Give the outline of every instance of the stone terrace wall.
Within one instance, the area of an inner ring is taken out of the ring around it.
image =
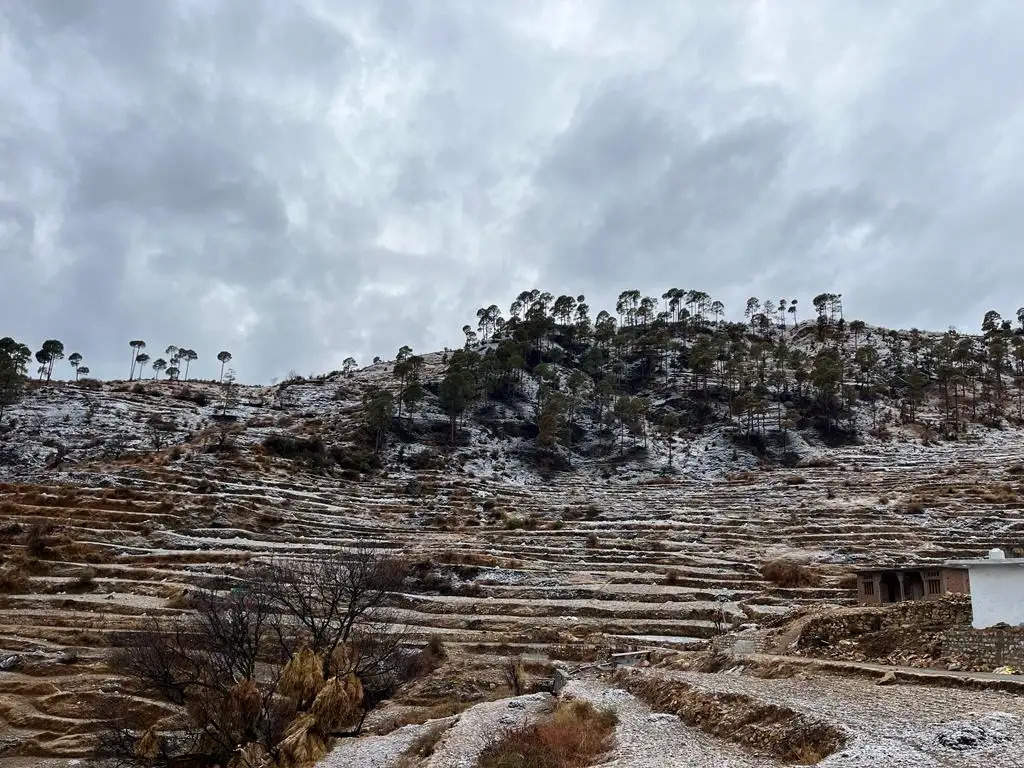
[[[970,660],[972,664],[981,667],[995,668],[1003,665],[1024,666],[1024,627],[997,626],[984,629],[975,629],[971,627],[957,627],[947,630],[943,636],[943,651],[945,655],[956,656]]]
[[[969,596],[952,594],[937,600],[908,601],[880,606],[866,606],[830,610],[809,619],[802,629],[796,643],[798,649],[809,651],[834,646],[843,641],[885,631],[903,637],[897,646],[906,647],[919,644],[921,636],[952,628],[971,625],[971,604]]]

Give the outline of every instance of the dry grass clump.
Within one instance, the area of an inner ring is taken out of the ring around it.
[[[819,586],[822,582],[822,577],[818,570],[797,561],[785,558],[779,558],[765,564],[761,568],[761,575],[767,580],[781,587]]]
[[[333,677],[326,682],[317,695],[310,709],[316,729],[325,736],[336,733],[351,722],[357,714],[364,695],[363,687],[358,677],[351,673],[343,678]]]
[[[618,717],[614,710],[596,708],[588,702],[580,700],[561,701],[551,714],[538,722],[511,729],[481,753],[477,765],[481,768],[580,768],[592,764],[595,758],[611,748]]]
[[[151,726],[143,733],[136,743],[134,751],[137,758],[143,761],[151,761],[157,757],[160,752],[161,738],[155,728],[155,726]]]
[[[308,712],[297,717],[290,725],[283,740],[279,743],[279,756],[277,761],[279,768],[301,768],[312,765],[327,752],[327,739],[316,730],[314,716]]]
[[[328,739],[355,720],[363,701],[364,693],[361,681],[353,674],[323,680],[322,659],[306,647],[294,655],[283,671],[278,687],[279,692],[297,702],[301,709],[306,702],[310,702],[308,711],[300,713],[290,724],[279,746],[278,768],[298,768],[312,765],[327,753]]]
[[[306,709],[313,701],[324,685],[323,667],[322,660],[311,649],[307,647],[294,654],[285,666],[282,672],[278,688],[281,694],[296,701],[298,709]]]

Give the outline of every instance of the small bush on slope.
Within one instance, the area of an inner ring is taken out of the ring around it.
[[[779,586],[785,587],[816,586],[821,583],[821,576],[815,569],[789,559],[780,558],[763,565],[760,572],[765,579]]]

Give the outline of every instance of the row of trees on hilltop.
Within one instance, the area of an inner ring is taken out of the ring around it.
[[[147,343],[143,340],[131,340],[129,344],[131,351],[131,362],[129,382],[137,378],[141,380],[144,367],[152,361],[153,379],[157,378],[165,371],[169,379],[188,378],[190,365],[199,358],[198,352],[189,348],[170,345],[164,351],[168,358],[159,357],[154,360],[145,351]],[[47,339],[33,357],[37,364],[36,372],[40,380],[51,381],[55,363],[65,358],[64,343],[56,339]],[[27,376],[27,365],[32,356],[31,351],[26,359],[19,353],[15,355],[9,350],[30,348],[14,341],[11,337],[4,337],[1,341],[6,344],[8,363],[23,376]],[[80,353],[74,352],[66,357],[75,374],[75,380],[90,374],[90,368],[84,364],[84,358]],[[223,349],[216,358],[220,363],[220,380],[224,379],[225,365],[232,360],[232,353]],[[18,361],[16,365],[12,362],[16,357]],[[356,361],[352,360],[353,368]]]
[[[714,418],[717,403],[748,436],[812,425],[836,439],[851,437],[858,428],[853,416],[858,401],[870,408],[873,429],[880,429],[878,403],[894,404],[903,423],[920,422],[923,409],[929,407],[927,426],[953,438],[974,420],[996,423],[1003,418],[1024,419],[1024,307],[1016,313],[1016,324],[992,310],[984,315],[979,335],[874,329],[861,320],[846,320],[841,293],[824,292],[812,298],[813,318],[801,322],[798,298],[749,298],[745,305],[743,322],[727,320],[725,304],[703,291],[671,288],[658,298],[630,289],[619,294],[614,313],[603,310],[592,317],[585,295],[555,295],[535,289],[518,294],[505,315],[496,304],[476,310],[477,326],[464,325],[465,346],[448,356],[446,370],[437,390],[440,405],[449,418],[452,441],[460,418],[479,398],[525,399],[527,374],[540,385],[529,390],[535,409],[538,441],[542,446],[572,445],[581,412],[616,437],[621,451],[626,437],[646,443],[652,424],[666,439],[683,427],[698,427]],[[686,408],[652,404],[651,391],[664,400],[686,396]],[[401,392],[405,376],[395,373]]]
[[[35,371],[40,381],[51,381],[55,363],[65,358],[65,345],[58,339],[45,340],[39,350],[33,354],[28,346],[9,337],[2,337],[0,341],[0,420],[6,409],[21,399],[29,373],[28,366],[34,358],[37,365]],[[144,367],[151,363],[154,380],[165,372],[170,380],[188,379],[190,364],[198,359],[198,354],[192,349],[170,345],[164,351],[168,358],[158,357],[153,361],[145,351],[147,342],[135,339],[128,342],[131,349],[131,366],[128,380],[142,379]],[[75,373],[75,381],[90,374],[90,368],[86,365],[82,354],[74,352],[67,356],[67,361]],[[232,354],[226,349],[216,355],[220,365],[220,381],[225,383],[225,365],[232,360]],[[233,385],[233,374],[229,373],[227,377]]]
[[[187,382],[190,365],[200,357],[195,350],[183,346],[169,345],[164,351],[168,358],[159,357],[152,361],[153,379],[159,378],[160,374],[166,371],[167,377],[172,380],[177,380],[183,376]],[[129,381],[133,380],[137,366],[139,370],[138,379],[142,379],[142,370],[146,364],[150,362],[150,356],[143,351],[146,347],[146,342],[142,340],[133,340],[128,343],[132,350],[132,355]],[[216,359],[220,362],[220,381],[224,380],[224,365],[233,359],[230,351],[222,350],[218,354]]]

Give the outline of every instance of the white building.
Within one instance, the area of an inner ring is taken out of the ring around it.
[[[1012,626],[1024,625],[1024,558],[1006,558],[1001,549],[992,549],[987,559],[950,561],[947,566],[968,568],[974,628],[981,629],[1002,623]]]

